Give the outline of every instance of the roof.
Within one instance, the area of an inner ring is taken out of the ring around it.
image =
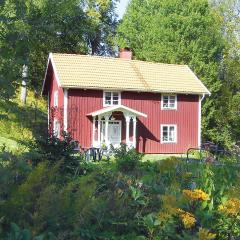
[[[49,58],[52,64],[58,80],[61,87],[66,88],[103,89],[108,90],[150,92],[178,93],[193,94],[211,94],[208,90],[187,65],[182,65],[158,63],[149,62],[106,57],[84,55],[72,54],[64,54],[52,53]]]
[[[93,117],[101,115],[108,113],[114,112],[118,111],[125,112],[132,114],[139,117],[139,116],[146,117],[147,117],[147,115],[131,108],[127,107],[123,105],[115,105],[117,106],[112,106],[106,107],[101,109],[88,114],[86,115],[90,116],[94,116]]]

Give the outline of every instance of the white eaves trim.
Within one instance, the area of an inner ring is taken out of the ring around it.
[[[211,95],[211,93],[207,88],[202,82],[195,74],[187,64],[187,66],[188,68],[191,73],[192,75],[193,73],[193,75],[197,81],[201,84],[204,89],[205,87],[205,89],[209,96]]]
[[[117,105],[113,106],[110,106],[96,111],[88,114],[86,115],[94,117],[96,116],[103,115],[107,113],[114,112],[114,111],[129,112],[131,114],[138,116],[147,117],[147,115],[143,113],[133,109],[125,106],[123,105]]]
[[[46,69],[44,79],[42,90],[42,94],[43,92],[46,80],[47,73],[50,61],[51,61],[53,68],[54,75],[55,75],[58,87],[59,87],[61,86],[58,74],[57,73],[56,65],[55,64],[53,59],[53,55],[51,52],[49,55]]]

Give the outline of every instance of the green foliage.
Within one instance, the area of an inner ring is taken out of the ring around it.
[[[230,148],[233,142],[239,139],[238,129],[239,119],[239,114],[232,107],[233,102],[232,98],[239,90],[239,38],[238,33],[239,23],[239,17],[238,10],[240,7],[238,1],[219,1],[225,3],[214,6],[207,0],[176,0],[172,1],[166,0],[132,0],[129,5],[123,19],[118,28],[118,41],[121,47],[130,47],[133,51],[136,59],[149,61],[189,65],[190,67],[209,89],[211,93],[210,97],[205,98],[202,111],[203,115],[202,123],[204,139],[217,142]],[[233,114],[231,114],[231,109],[233,109]]]
[[[8,235],[6,239],[7,240],[31,240],[31,234],[29,230],[25,229],[21,230],[15,223],[11,223],[11,231]]]
[[[121,144],[120,148],[115,149],[114,152],[114,156],[116,160],[117,166],[120,171],[126,172],[135,170],[139,162],[143,157],[143,154],[139,153],[133,148],[128,149],[127,145],[125,144]]]
[[[42,135],[45,133],[44,129],[45,129],[47,117],[46,114],[46,105],[44,100],[40,98],[35,98],[33,92],[29,91],[28,96],[28,101],[26,105],[22,106],[17,98],[18,97],[14,98],[10,101],[5,101],[4,99],[0,99],[0,146],[5,145],[7,150],[14,152],[17,156],[24,152],[28,151],[28,147],[29,141],[33,141],[38,135]]]
[[[0,25],[1,34],[0,39],[0,50],[1,54],[0,65],[0,83],[1,89],[0,96],[7,98],[12,97],[18,85],[20,85],[21,79],[22,68],[25,63],[29,68],[29,73],[28,84],[30,88],[40,90],[47,60],[48,52],[74,53],[109,54],[113,53],[112,42],[116,21],[116,15],[114,11],[117,0],[73,0],[65,1],[51,0],[21,1],[3,0],[0,4],[0,16],[1,20]]]
[[[220,205],[225,204],[228,199],[237,198],[240,204],[239,187],[240,178],[236,166],[231,165],[217,166],[193,163],[187,164],[175,158],[170,158],[159,162],[138,162],[133,171],[118,171],[115,162],[105,163],[95,163],[90,171],[84,175],[65,178],[61,168],[61,160],[51,165],[47,162],[42,162],[32,169],[27,163],[28,169],[22,170],[21,178],[13,178],[14,174],[19,174],[21,169],[18,165],[4,164],[0,165],[0,194],[1,198],[0,205],[0,223],[2,230],[0,237],[4,239],[15,234],[22,235],[24,231],[32,234],[31,239],[84,239],[88,240],[99,239],[198,239],[201,230],[207,237],[211,233],[215,233],[222,239],[228,239],[224,236],[238,237],[239,222],[234,218],[219,211]],[[203,195],[194,195],[194,189],[203,189]],[[190,198],[185,197],[183,190],[187,190],[191,193]],[[121,150],[121,156],[125,157],[128,153]],[[12,221],[16,224],[13,231],[11,227]],[[204,193],[209,197],[203,199]],[[240,214],[237,208],[234,213]],[[191,223],[192,217],[195,222]],[[1,174],[5,172],[5,177]]]

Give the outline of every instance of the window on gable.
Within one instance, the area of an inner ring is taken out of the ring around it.
[[[58,91],[54,91],[54,107],[58,107]]]
[[[177,129],[176,125],[161,125],[161,143],[176,143],[177,141]]]
[[[60,138],[61,134],[61,129],[60,122],[58,120],[54,119],[53,134],[56,138]]]
[[[162,95],[162,109],[177,109],[177,95]]]
[[[119,102],[121,101],[120,96],[120,92],[104,92],[104,106],[109,106],[118,105],[122,104]]]

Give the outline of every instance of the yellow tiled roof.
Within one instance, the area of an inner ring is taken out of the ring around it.
[[[51,57],[53,60],[54,67],[59,79],[60,85],[65,88],[76,88],[95,89],[118,90],[148,92],[182,93],[195,94],[210,94],[208,90],[195,75],[187,65],[181,65],[156,63],[116,58],[71,54],[60,54],[54,53]]]

